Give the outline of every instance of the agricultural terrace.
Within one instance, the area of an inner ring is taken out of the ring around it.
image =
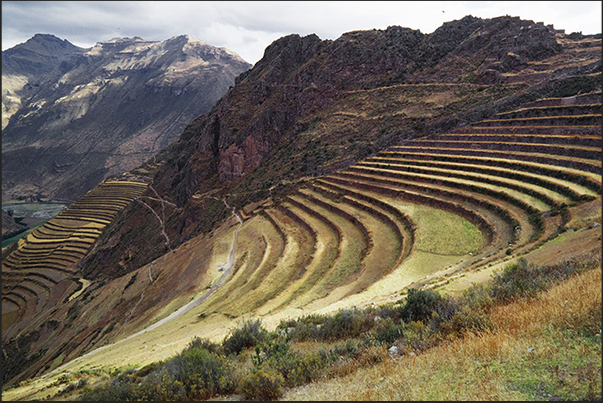
[[[232,275],[229,281],[198,308],[205,314],[220,313],[232,318],[244,315],[297,314],[340,306],[345,301],[368,301],[376,295],[403,289],[438,272],[440,280],[461,275],[466,270],[484,267],[534,248],[560,233],[570,219],[568,207],[592,200],[601,194],[601,104],[592,102],[597,93],[570,99],[544,99],[456,130],[407,141],[335,173],[323,176],[272,205],[258,210],[258,214],[245,216]]]
[[[3,326],[8,325],[4,320],[4,313],[11,313],[11,323],[22,317],[38,312],[47,307],[50,301],[55,304],[60,300],[56,294],[66,295],[75,291],[79,286],[78,264],[101,234],[103,230],[120,212],[145,191],[147,184],[141,182],[121,180],[107,180],[70,205],[53,218],[33,231],[24,239],[19,240],[18,247],[3,260],[2,275],[3,279],[2,288]]]
[[[517,113],[502,113],[491,119],[445,133],[406,141],[337,172],[317,177],[287,195],[244,207],[237,242],[233,246],[235,219],[229,221],[210,239],[211,257],[196,259],[209,269],[191,296],[184,291],[157,311],[147,308],[155,320],[162,320],[179,310],[181,301],[203,299],[176,321],[144,333],[149,317],[132,318],[131,332],[141,331],[146,335],[116,340],[124,343],[113,350],[109,344],[101,361],[122,362],[126,350],[128,359],[146,361],[151,357],[139,350],[142,341],[171,346],[161,350],[153,348],[153,354],[168,354],[177,344],[171,339],[177,330],[180,340],[186,333],[216,338],[242,318],[260,317],[267,326],[274,327],[284,319],[332,313],[340,308],[359,307],[398,301],[410,288],[446,286],[452,281],[462,284],[484,269],[528,253],[536,253],[546,242],[567,235],[562,234],[601,193],[601,145],[600,108],[591,99],[601,94],[573,98],[569,109],[567,100],[546,99],[523,106]],[[118,207],[116,193],[94,200],[86,197],[31,234],[5,262],[3,302],[14,316],[51,306],[57,299],[51,290],[64,289],[62,296],[74,295],[77,262],[85,255],[106,223],[114,218],[116,213],[144,190],[145,184],[111,184],[123,198]],[[164,286],[182,281],[178,275],[162,277],[156,270],[171,268],[171,259],[195,260],[187,246],[161,257],[148,284],[146,265],[129,290]],[[226,274],[222,264],[234,247],[234,261]],[[131,312],[149,296],[131,298]],[[126,278],[115,280],[123,291]],[[69,280],[69,287],[60,286]]]

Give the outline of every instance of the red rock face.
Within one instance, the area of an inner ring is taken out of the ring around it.
[[[228,148],[219,151],[219,175],[220,181],[231,181],[244,175],[252,171],[259,166],[267,152],[267,147],[258,139],[251,135],[246,137],[241,146],[232,143]]]

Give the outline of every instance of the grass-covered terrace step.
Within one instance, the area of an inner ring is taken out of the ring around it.
[[[571,168],[575,170],[593,173],[600,175],[601,169],[601,160],[589,159],[539,153],[533,153],[520,151],[502,150],[474,149],[442,147],[418,147],[409,145],[407,146],[396,146],[380,153],[379,156],[384,156],[394,158],[403,158],[407,155],[414,154],[422,154],[426,156],[433,155],[466,156],[470,156],[532,162],[556,166]]]
[[[372,167],[381,169],[423,173],[432,172],[441,172],[451,176],[470,178],[469,176],[458,176],[468,174],[468,173],[486,175],[490,178],[502,178],[515,181],[520,184],[535,185],[561,195],[564,199],[557,198],[560,203],[575,202],[584,200],[586,194],[577,192],[577,191],[558,180],[552,180],[545,176],[532,174],[525,172],[520,172],[502,168],[490,167],[486,165],[464,164],[401,159],[395,162],[387,162],[365,161],[358,163],[353,167]],[[503,187],[505,182],[500,182]],[[518,186],[515,190],[521,190]],[[488,183],[497,183],[492,181]],[[436,169],[439,171],[432,171]]]
[[[579,145],[562,145],[542,143],[538,144],[530,143],[499,141],[484,141],[470,140],[462,141],[421,139],[409,141],[405,145],[412,147],[439,148],[464,149],[477,150],[475,149],[488,150],[497,150],[551,155],[557,155],[584,159],[588,159],[600,162],[601,152],[601,147],[591,147]],[[390,149],[397,151],[399,147],[395,146]]]
[[[451,155],[444,152],[440,153],[414,153],[394,154],[380,154],[376,156],[365,159],[364,162],[372,162],[390,164],[395,164],[405,160],[416,162],[420,161],[425,164],[452,164],[460,167],[465,166],[473,166],[506,169],[513,172],[524,173],[529,173],[542,176],[546,179],[555,179],[559,180],[562,186],[571,187],[577,192],[583,194],[600,194],[602,189],[601,182],[601,176],[593,173],[570,168],[535,162],[526,161],[508,158],[499,158],[472,156]]]
[[[533,126],[518,125],[512,126],[508,125],[506,126],[463,126],[455,129],[450,133],[467,134],[525,134],[558,135],[590,135],[601,136],[601,125],[582,125],[578,126],[572,125],[561,125],[551,126],[543,125]]]
[[[527,143],[544,144],[556,144],[571,145],[593,147],[601,147],[602,137],[598,135],[558,134],[535,134],[513,133],[488,133],[472,134],[448,133],[448,134],[429,135],[428,139],[432,140],[455,141],[478,141],[482,142],[486,141],[501,142]]]

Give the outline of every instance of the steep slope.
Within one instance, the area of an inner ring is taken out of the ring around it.
[[[24,44],[17,46],[2,52],[2,130],[6,127],[11,117],[23,106],[22,101],[32,96],[39,88],[39,80],[45,75],[50,73],[67,59],[85,53],[86,49],[75,46],[66,40],[62,40],[52,35],[44,34],[37,34]],[[33,83],[28,85],[29,80]]]
[[[8,238],[21,232],[26,229],[25,225],[16,221],[14,217],[10,214],[3,210],[2,211],[2,239]]]
[[[89,351],[98,365],[114,365],[128,359],[141,363],[167,357],[195,334],[219,339],[243,315],[261,315],[272,325],[282,318],[397,298],[405,287],[454,279],[501,263],[513,253],[532,253],[568,226],[601,236],[594,223],[600,220],[600,120],[600,37],[574,40],[543,26],[511,17],[484,20],[468,17],[447,24],[429,36],[399,27],[345,34],[335,42],[293,35],[278,40],[266,49],[264,58],[242,76],[209,113],[192,121],[179,140],[130,173],[149,178],[146,192],[111,221],[79,265],[80,275],[90,283],[86,291],[55,305],[50,311],[40,310],[3,331],[11,382],[48,371]],[[478,74],[481,67],[502,59],[515,50],[527,63],[500,73],[501,83],[490,83]],[[524,32],[538,52],[525,52],[508,40]],[[231,274],[219,271],[233,249],[235,258]],[[148,328],[180,313],[184,315],[159,328]],[[556,105],[576,104],[575,109],[543,108]],[[475,48],[484,58],[480,65],[473,62]],[[537,67],[547,74],[535,78],[530,71]],[[241,226],[231,212],[232,206],[244,220]],[[431,39],[436,33],[450,42]],[[394,46],[379,46],[391,39]],[[564,155],[564,140],[571,150]],[[578,257],[580,248],[569,251]],[[235,230],[239,237],[234,251]]]
[[[225,48],[216,48],[186,35],[175,37],[162,42],[146,41],[140,38],[118,38],[98,43],[90,49],[78,48],[53,36],[38,34],[25,43],[3,52],[3,126],[2,147],[3,199],[21,199],[34,198],[75,200],[106,177],[130,170],[176,139],[189,121],[200,114],[206,113],[234,82],[234,78],[251,66],[235,54]]]
[[[153,185],[159,194],[179,207],[166,212],[166,232],[176,245],[199,233],[211,230],[215,223],[228,215],[222,204],[204,196],[209,192],[225,195],[238,207],[282,193],[288,184],[339,169],[408,138],[448,130],[479,120],[537,98],[555,94],[553,78],[589,74],[600,70],[600,57],[593,62],[591,54],[575,54],[561,46],[553,29],[514,17],[503,17],[485,20],[469,16],[446,24],[431,34],[395,26],[380,30],[349,32],[334,41],[321,41],[315,34],[304,37],[292,35],[279,39],[266,48],[264,57],[251,69],[238,77],[236,83],[208,114],[195,119],[184,131],[181,138],[135,172],[153,176]],[[122,260],[127,245],[136,244],[138,249],[132,257],[134,266],[144,264],[162,254],[163,242],[149,225],[154,221],[140,208],[119,228],[110,228],[106,246],[100,243],[93,250],[85,270],[89,272],[102,271],[103,262]],[[501,63],[514,53],[524,61],[513,70],[514,74],[536,62],[546,67],[546,59],[556,61],[538,82],[516,80],[494,84],[479,72],[496,63]],[[565,61],[555,59],[564,54],[577,60],[570,75]],[[587,76],[585,86],[598,86],[597,78]]]

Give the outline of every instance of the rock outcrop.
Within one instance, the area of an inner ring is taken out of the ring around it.
[[[12,214],[2,210],[2,238],[3,240],[10,237],[18,234],[23,231],[27,228],[25,224],[20,223],[16,221]]]

